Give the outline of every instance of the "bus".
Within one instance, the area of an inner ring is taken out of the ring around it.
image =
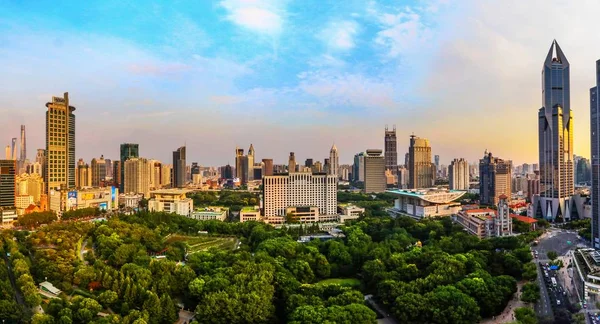
[[[553,286],[555,287],[557,286],[557,282],[554,276],[553,278],[552,276],[551,281]]]

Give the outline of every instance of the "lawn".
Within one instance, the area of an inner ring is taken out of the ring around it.
[[[229,250],[233,249],[237,239],[230,237],[197,236],[172,235],[167,239],[167,243],[180,242],[185,242],[188,247],[188,253],[193,253],[201,251],[205,251],[211,248],[224,249],[222,250],[229,249]]]
[[[337,284],[343,286],[349,287],[356,288],[360,287],[360,280],[359,280],[355,278],[329,278],[331,279],[327,279],[317,282],[316,285],[326,285]]]

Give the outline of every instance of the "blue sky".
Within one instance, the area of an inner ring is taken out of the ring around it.
[[[77,156],[88,160],[101,154],[116,159],[120,142],[138,142],[143,156],[168,161],[172,151],[186,142],[190,160],[206,165],[222,165],[233,161],[235,145],[246,148],[253,143],[259,158],[275,158],[275,163],[284,163],[289,151],[295,151],[300,162],[307,158],[323,159],[334,141],[341,152],[341,163],[350,163],[354,153],[383,146],[383,125],[398,125],[399,155],[404,155],[411,132],[431,140],[434,154],[440,154],[445,162],[461,156],[473,161],[486,149],[519,162],[533,162],[537,159],[536,116],[541,102],[539,72],[552,39],[557,38],[573,67],[573,105],[576,116],[576,141],[582,156],[589,153],[589,125],[585,93],[593,84],[593,61],[600,56],[600,46],[584,40],[594,34],[596,2],[563,3],[560,11],[543,2],[415,1],[293,1],[289,0],[146,1],[0,1],[0,114],[0,137],[6,144],[19,133],[19,123],[28,125],[29,156],[34,156],[34,148],[43,147],[44,103],[68,90],[77,114]]]

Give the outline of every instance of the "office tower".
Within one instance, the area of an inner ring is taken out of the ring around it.
[[[281,175],[265,176],[262,181],[263,185],[264,217],[281,216],[286,216],[286,208],[291,207],[305,207],[303,208],[318,207],[320,215],[333,215],[337,214],[337,180],[335,176],[331,175],[306,173],[304,172],[297,172]]]
[[[254,180],[254,169],[255,153],[252,143],[249,148],[246,161],[247,165],[246,170],[247,174],[246,178],[250,181]]]
[[[253,167],[253,179],[256,180],[261,180],[263,176],[262,170],[263,172],[264,164],[262,163],[256,163]]]
[[[79,159],[78,164],[77,162],[76,181],[76,187],[78,188],[91,187],[92,185],[92,169],[89,165],[85,163],[83,159]]]
[[[125,193],[143,194],[145,198],[149,198],[150,186],[150,165],[148,160],[144,158],[130,158],[124,162],[125,175],[124,182]]]
[[[543,66],[542,75],[542,108],[539,109],[538,116],[540,183],[542,190],[539,196],[534,197],[534,209],[536,217],[542,217],[546,219],[553,220],[559,217],[564,220],[571,219],[572,203],[571,198],[574,193],[573,160],[573,118],[570,106],[570,64],[556,41],[553,41]]]
[[[220,172],[221,178],[222,179],[233,179],[233,167],[228,164],[225,166],[220,167],[219,174]]]
[[[5,148],[5,159],[7,160],[9,160],[13,159],[11,157],[11,149],[10,145],[7,145]]]
[[[20,149],[20,161],[24,162],[27,159],[26,154],[26,138],[25,125],[21,125],[21,130]]]
[[[386,167],[385,162],[386,164],[385,158],[382,154],[382,150],[378,149],[368,149],[364,158],[364,187],[363,191],[366,193],[378,193],[385,192],[386,188],[386,180],[385,173]]]
[[[330,166],[328,170],[329,174],[334,175],[339,178],[339,156],[337,148],[334,144],[330,150],[329,161]]]
[[[94,187],[98,187],[103,186],[105,185],[103,183],[106,177],[106,162],[103,156],[103,154],[99,159],[93,158],[91,162],[92,184],[90,184]]]
[[[243,168],[244,160],[244,150],[237,147],[236,148],[235,165],[236,173],[236,177],[240,179],[242,182],[244,166]]]
[[[52,96],[52,101],[46,104],[47,109],[46,116],[46,135],[45,178],[46,188],[45,192],[49,193],[49,189],[61,188],[67,190],[75,187],[75,117],[74,112],[76,108],[69,105],[69,99],[68,92],[64,92],[64,98]]]
[[[149,174],[150,178],[149,185],[151,189],[158,189],[162,187],[163,186],[162,181],[162,164],[160,161],[156,160],[149,160],[149,164],[150,172]]]
[[[120,160],[116,160],[118,161],[113,161],[113,167],[112,165],[113,171],[113,185],[118,188],[120,188],[123,183],[122,172],[123,166]],[[124,192],[120,190],[119,190],[122,194]]]
[[[479,178],[480,190],[480,203],[486,205],[494,206],[498,205],[499,197],[504,194],[510,198],[512,190],[511,188],[512,176],[512,162],[509,160],[505,160],[495,157],[486,151],[482,159],[480,159],[479,168],[480,174]]]
[[[16,164],[15,160],[9,159],[4,160],[0,160],[0,209],[5,208],[11,208],[15,207],[15,196]]]
[[[591,182],[591,173],[590,160],[582,157],[578,157],[575,161],[575,183],[578,184],[585,184]]]
[[[162,164],[161,176],[161,180],[162,184],[163,187],[171,185],[172,171],[173,168],[172,165],[168,164]]]
[[[40,174],[30,174],[24,173],[16,177],[16,196],[31,196],[35,204],[40,203],[43,191],[44,186],[43,179]]]
[[[407,189],[408,187],[409,181],[408,170],[406,167],[402,166],[398,168],[397,178],[398,186],[399,189]]]
[[[363,152],[355,154],[354,158],[353,169],[353,181],[358,182],[363,182],[364,180],[364,158],[365,154],[366,153]]]
[[[191,167],[191,173],[192,177],[196,174],[200,174],[200,167],[197,162],[192,162]]]
[[[274,174],[273,163],[273,159],[262,159],[262,161],[264,165],[263,177],[267,176],[271,176]]]
[[[448,170],[449,176],[449,189],[454,190],[469,190],[469,166],[466,160],[462,158],[458,159],[454,159],[451,163]]]
[[[13,160],[17,160],[17,148],[16,141],[17,143],[17,138],[12,138],[11,145],[11,159]]]
[[[540,181],[538,177],[533,177],[535,178],[528,178],[527,183],[527,198],[529,202],[532,202],[535,195],[539,195],[540,191]]]
[[[110,159],[105,159],[106,167],[106,176],[107,180],[108,178],[112,179],[113,177],[113,166],[112,168],[113,161]]]
[[[311,172],[314,173],[322,173],[324,169],[324,168],[323,164],[319,161],[316,161],[313,165],[311,169]]]
[[[139,158],[139,144],[129,143],[124,143],[120,145],[120,175],[119,182],[117,182],[119,186],[119,191],[124,193],[124,181],[125,177],[124,172],[125,174],[124,164],[128,159],[133,158]]]
[[[307,158],[305,161],[305,167],[310,168],[313,166],[313,162],[314,163],[312,158]]]
[[[409,162],[408,166],[409,172],[409,188],[414,189],[425,188],[429,188],[434,185],[435,177],[435,166],[431,161],[431,148],[427,139],[421,138],[414,135],[410,135],[409,158]]]
[[[440,159],[439,155],[434,155],[434,161],[436,173],[440,171]]]
[[[181,188],[185,187],[186,183],[186,147],[182,146],[173,152],[173,179],[172,188]]]
[[[323,167],[324,165],[323,171],[328,174],[329,174],[330,164],[330,162],[328,158],[325,158],[324,160]]]
[[[289,156],[288,165],[288,171],[289,173],[294,172],[296,172],[296,165],[295,156],[294,152],[290,152]]]
[[[387,125],[385,126],[384,141],[385,159],[386,169],[391,171],[393,175],[396,175],[398,162],[397,151],[397,143],[396,130],[396,126],[394,125],[392,130],[388,129]]]

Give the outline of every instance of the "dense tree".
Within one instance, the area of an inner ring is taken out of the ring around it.
[[[549,251],[547,252],[547,256],[550,260],[554,261],[558,256],[557,252],[555,251]]]
[[[536,283],[526,283],[522,288],[522,292],[521,299],[522,301],[527,302],[534,303],[538,301],[540,297],[540,288],[538,284]]]

